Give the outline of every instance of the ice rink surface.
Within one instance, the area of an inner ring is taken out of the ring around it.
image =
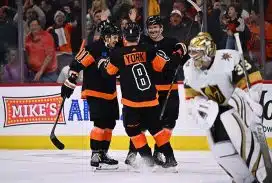
[[[178,173],[164,172],[160,170],[156,172],[143,171],[139,173],[130,171],[128,171],[127,166],[123,163],[127,153],[126,151],[111,151],[109,155],[119,160],[119,169],[115,171],[99,171],[93,172],[89,165],[90,157],[90,151],[76,151],[66,150],[62,151],[30,150],[23,151],[15,150],[10,151],[4,150],[0,150],[0,164],[1,168],[0,173],[0,183],[231,183],[229,178],[216,163],[209,151],[200,152],[182,151],[176,151],[175,153],[178,164]],[[138,154],[137,159],[140,159]]]

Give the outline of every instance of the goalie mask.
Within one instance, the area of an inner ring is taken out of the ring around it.
[[[146,22],[147,32],[149,36],[152,40],[155,40],[159,38],[162,34],[163,30],[162,21],[160,17],[161,16],[156,15],[155,16],[151,16],[147,18]]]
[[[215,55],[216,49],[216,45],[209,34],[205,32],[200,32],[198,35],[191,40],[188,48],[189,52],[189,56],[194,60],[195,67],[199,69],[204,70],[209,66],[212,60],[212,59]]]

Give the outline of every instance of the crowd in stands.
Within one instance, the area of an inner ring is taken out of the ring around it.
[[[86,27],[82,27],[81,22],[81,0],[24,0],[23,11],[23,15],[18,15],[15,0],[4,0],[0,5],[0,83],[20,83],[23,76],[25,82],[62,82],[66,76],[63,74],[69,70],[68,66],[80,48],[82,29],[85,29],[87,34],[87,44],[91,44],[96,40],[100,39],[99,24],[103,19],[108,19],[123,29],[131,19],[131,11],[136,11],[135,21],[141,25],[144,35],[144,0],[86,0],[87,4]],[[217,49],[236,49],[234,33],[239,32],[243,48],[246,54],[260,66],[262,66],[260,47],[260,13],[258,5],[258,0],[241,1],[229,0],[209,0],[207,8],[207,31],[211,34],[217,45]],[[203,30],[203,0],[195,0],[194,2],[199,6],[202,11],[199,11],[186,0],[152,0],[159,3],[160,9],[160,15],[163,20],[163,35],[169,37],[173,37],[187,44],[198,32]],[[272,79],[272,0],[264,0],[265,26],[266,67],[270,68],[265,71],[265,78]],[[24,63],[20,63],[18,57],[18,29],[17,24],[19,16],[23,16],[24,56]],[[184,78],[179,77],[180,81]]]

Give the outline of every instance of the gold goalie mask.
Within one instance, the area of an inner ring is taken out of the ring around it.
[[[194,60],[195,67],[202,70],[206,69],[206,67],[208,67],[212,59],[215,55],[216,49],[216,45],[212,39],[212,38],[209,33],[205,32],[200,32],[198,35],[191,40],[188,48],[189,52],[189,56]]]

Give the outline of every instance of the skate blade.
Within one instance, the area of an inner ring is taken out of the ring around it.
[[[116,165],[110,165],[102,163],[100,163],[98,167],[93,167],[92,165],[92,170],[95,171],[102,171],[113,170],[117,170],[119,168],[118,164]]]

